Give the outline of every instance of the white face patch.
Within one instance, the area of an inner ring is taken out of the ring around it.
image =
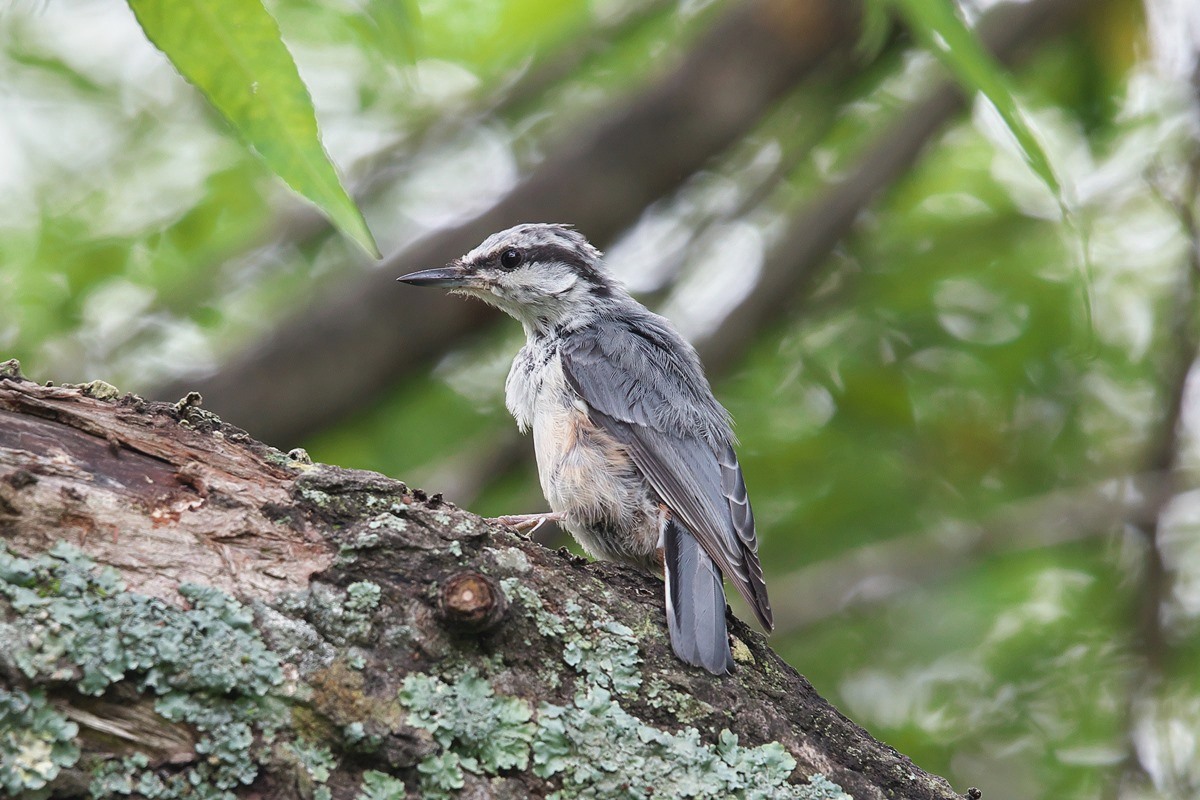
[[[569,309],[571,305],[578,302],[580,278],[570,267],[561,263],[530,263],[510,272],[502,273],[494,277],[489,290],[496,298],[495,302],[519,318],[557,316]]]
[[[541,294],[551,297],[564,298],[572,292],[579,281],[579,276],[567,265],[560,263],[544,266],[548,267],[538,277],[543,284],[539,287]]]
[[[547,330],[556,325],[582,325],[596,313],[597,303],[611,297],[612,289],[603,279],[599,270],[600,252],[567,227],[555,225],[520,225],[490,237],[457,261],[472,273],[471,285],[465,291],[517,318],[529,330]],[[588,271],[596,271],[595,278]]]

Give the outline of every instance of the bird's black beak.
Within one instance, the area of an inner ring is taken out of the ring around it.
[[[401,282],[416,286],[441,287],[448,288],[461,287],[468,284],[471,279],[471,273],[460,264],[456,262],[443,267],[417,271],[397,278]]]

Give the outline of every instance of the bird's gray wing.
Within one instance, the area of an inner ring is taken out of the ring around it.
[[[714,398],[692,348],[658,317],[647,313],[647,319],[636,319],[636,327],[615,321],[597,324],[565,336],[559,351],[566,380],[589,408],[590,417],[626,447],[635,463],[661,499],[696,538],[704,551],[741,593],[767,631],[774,625],[758,556],[753,516],[741,470],[731,445],[732,436],[726,414]]]

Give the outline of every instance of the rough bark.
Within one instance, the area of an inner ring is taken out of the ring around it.
[[[98,383],[80,387],[40,386],[0,369],[0,563],[0,733],[0,788],[24,797],[51,789],[60,796],[139,794],[168,797],[642,797],[751,797],[956,798],[946,781],[926,773],[840,714],[742,622],[731,620],[738,671],[720,680],[675,660],[666,637],[661,583],[634,571],[553,551],[383,475],[309,463],[303,453],[282,454],[206,412],[195,397],[177,404],[147,402]]]

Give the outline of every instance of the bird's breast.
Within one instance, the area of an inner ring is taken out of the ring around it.
[[[566,514],[564,526],[591,555],[602,559],[623,561],[651,569],[656,560],[661,514],[644,478],[637,469],[625,448],[590,417],[588,407],[568,384],[557,352],[532,341],[516,356],[506,384],[506,402],[521,428],[532,430],[541,487],[551,509]]]
[[[505,385],[506,405],[523,433],[533,426],[535,413],[538,407],[543,386],[548,377],[552,379],[556,370],[552,363],[557,364],[558,358],[556,351],[544,342],[530,342],[518,352],[512,364]],[[564,383],[560,364],[557,368],[558,379]]]
[[[640,525],[647,500],[645,483],[623,446],[589,417],[588,408],[567,383],[559,362],[555,359],[544,368],[532,411],[532,429],[541,485],[551,508],[566,513],[575,526],[627,531]]]

